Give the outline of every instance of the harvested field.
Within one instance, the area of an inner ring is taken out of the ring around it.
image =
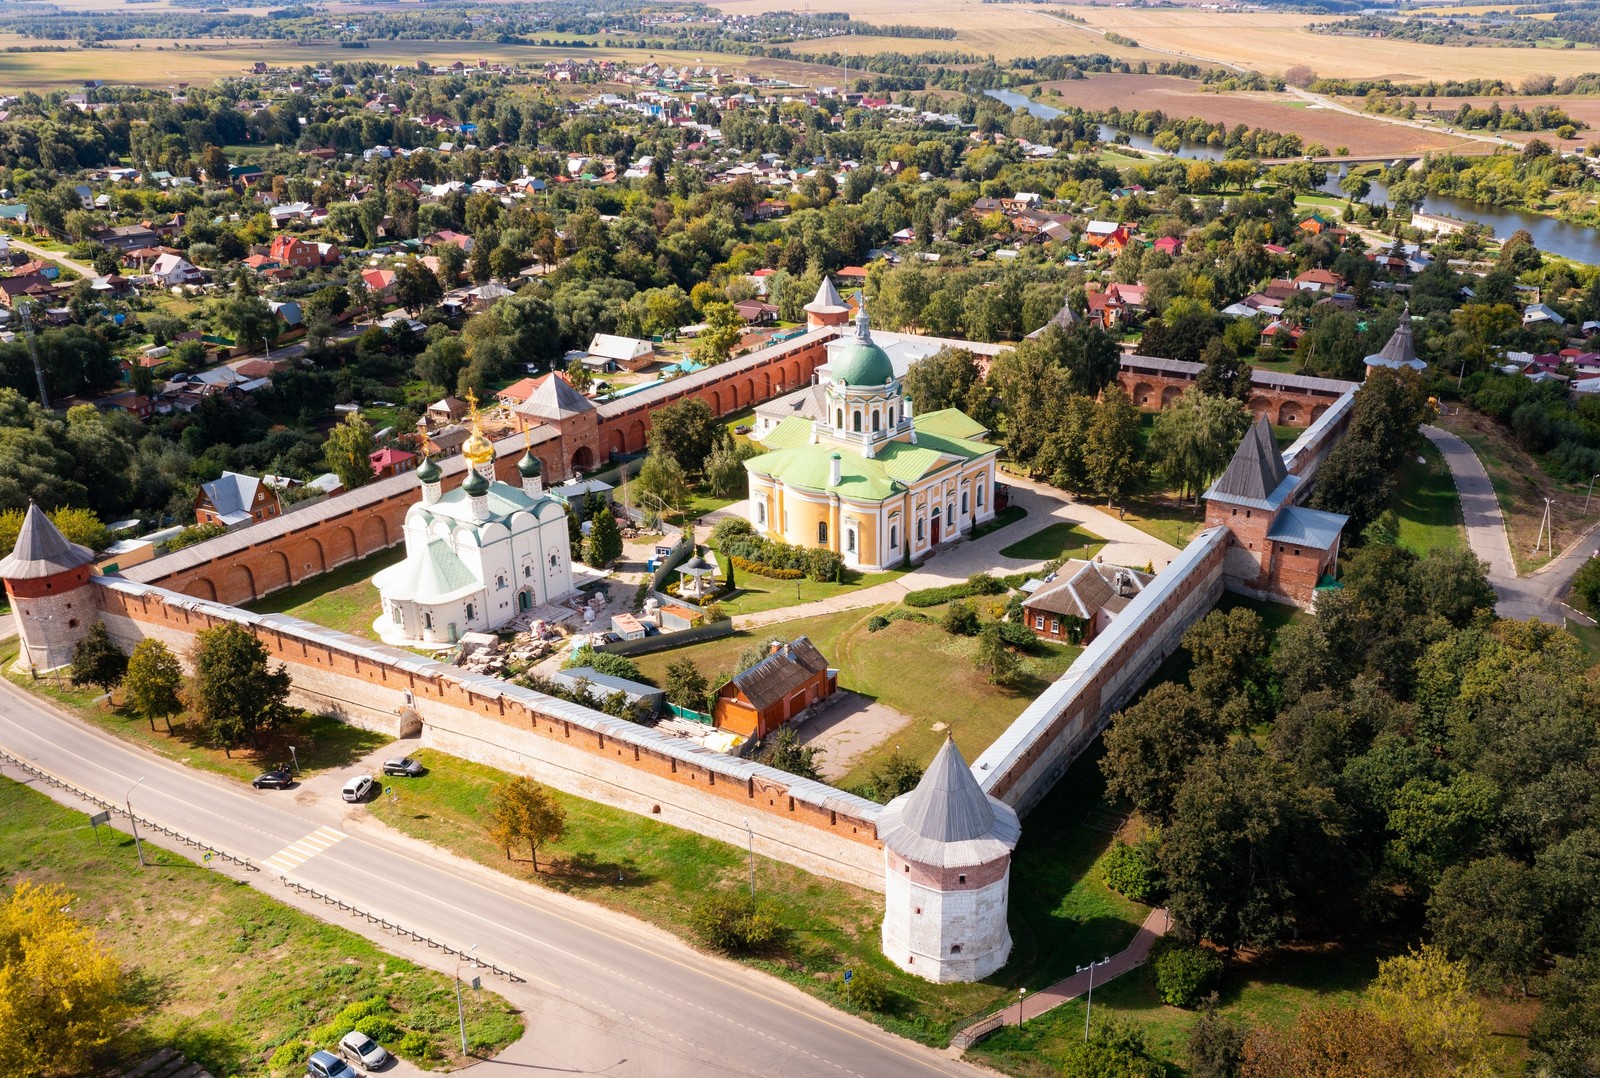
[[[1204,91],[1201,83],[1176,77],[1109,74],[1044,84],[1046,90],[1058,91],[1063,102],[1088,109],[1159,110],[1174,118],[1197,116],[1212,122],[1247,125],[1276,131],[1299,133],[1307,144],[1319,141],[1331,149],[1346,146],[1352,155],[1391,155],[1424,150],[1482,152],[1482,144],[1443,133],[1426,131],[1329,109],[1310,107],[1288,94],[1260,92],[1221,93]]]
[[[606,47],[573,49],[562,46],[522,46],[470,41],[373,41],[367,49],[342,49],[335,43],[301,44],[275,40],[234,40],[199,38],[185,41],[182,49],[174,49],[170,40],[134,40],[110,42],[110,48],[72,49],[59,52],[0,52],[0,91],[81,87],[84,80],[96,78],[129,85],[164,86],[176,81],[204,82],[243,74],[257,60],[284,67],[349,62],[413,63],[421,59],[440,66],[459,60],[471,63],[480,58],[532,67],[553,60],[574,59],[614,60],[632,64],[654,60],[677,63],[706,62],[706,57],[687,52]],[[799,81],[839,81],[849,74],[845,69],[796,62],[717,54],[710,60],[725,70],[753,70]],[[0,35],[0,46],[29,43],[12,35]]]
[[[1596,69],[1594,50],[1524,49],[1489,46],[1430,46],[1402,40],[1313,34],[1304,27],[1325,17],[1308,14],[1124,8],[1083,4],[1069,9],[1097,29],[1113,31],[1136,40],[1142,48],[1197,61],[1215,61],[1278,75],[1294,64],[1308,64],[1320,75],[1347,77],[1386,77],[1413,82],[1430,78],[1472,78],[1490,73],[1516,81],[1534,74],[1575,75]]]

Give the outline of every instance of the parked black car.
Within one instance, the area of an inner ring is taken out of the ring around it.
[[[269,788],[286,788],[294,782],[294,775],[288,769],[275,769],[262,774],[253,780],[252,784],[256,789]]]

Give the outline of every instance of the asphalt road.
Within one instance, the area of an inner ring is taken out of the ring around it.
[[[359,806],[345,805],[337,792],[343,775],[326,774],[287,791],[260,791],[166,761],[84,724],[0,680],[0,747],[57,776],[118,804],[141,777],[132,799],[136,813],[256,863],[293,864],[282,874],[462,950],[476,943],[479,955],[528,979],[519,986],[485,975],[484,983],[526,1011],[529,1033],[498,1060],[473,1070],[652,1076],[765,1075],[883,1078],[984,1073],[831,1009],[774,978],[696,952],[676,939],[624,916],[515,881],[388,831]],[[391,949],[450,973],[455,961],[329,911],[327,918],[380,939]],[[275,897],[308,906],[279,880],[280,870],[268,866],[249,881]]]

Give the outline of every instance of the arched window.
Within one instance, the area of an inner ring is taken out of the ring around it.
[[[846,552],[853,554],[857,551],[857,531],[853,528],[849,528],[846,534]]]
[[[476,616],[475,604],[471,602],[467,602],[465,609],[465,615],[468,622],[475,620]]]
[[[843,410],[840,408],[836,410],[835,423],[834,425],[836,429],[843,429],[844,427]]]
[[[826,545],[828,542],[828,523],[824,521],[818,523],[817,532],[817,540],[819,544]]]
[[[880,412],[875,408],[872,413],[871,422],[872,431],[877,432],[881,429],[880,418]]]
[[[889,531],[889,549],[898,549],[898,524],[891,524]]]
[[[853,430],[858,433],[862,432],[863,426],[862,412],[856,409],[853,413]]]
[[[896,409],[891,406],[888,410],[887,422],[890,429],[894,428],[896,424]]]
[[[968,500],[969,496],[968,491],[963,490],[961,494],[961,510],[962,514],[966,514],[969,510],[969,505]]]
[[[985,505],[985,483],[979,481],[976,485],[976,505],[981,508]]]
[[[916,523],[916,540],[919,544],[924,540],[924,521],[919,517]]]
[[[766,521],[766,506],[764,501],[757,501],[755,505],[756,513],[756,523],[760,525],[765,525]]]

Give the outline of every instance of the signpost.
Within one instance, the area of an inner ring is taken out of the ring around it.
[[[98,813],[90,815],[89,820],[93,829],[98,844],[100,840],[99,836],[98,827],[102,824],[108,824],[111,816],[110,811],[102,811]]]
[[[853,970],[846,969],[843,975],[843,979],[845,987],[845,995],[847,1007],[850,1003],[850,987],[853,976]]]

